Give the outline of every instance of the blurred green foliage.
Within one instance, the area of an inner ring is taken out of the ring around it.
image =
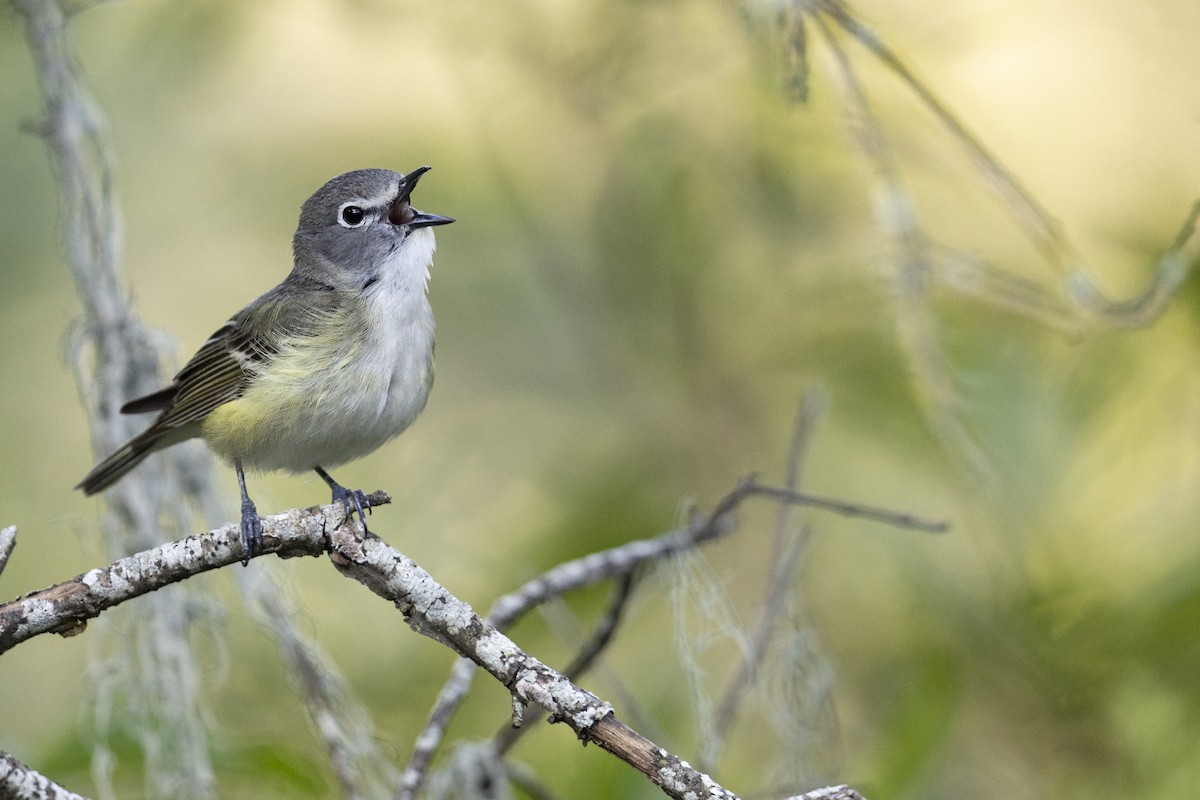
[[[779,761],[803,762],[812,781],[846,781],[879,798],[1176,798],[1200,795],[1200,536],[1200,389],[1195,291],[1190,285],[1152,328],[1063,336],[1022,315],[940,288],[930,299],[966,423],[990,460],[995,479],[982,485],[932,433],[896,325],[895,298],[874,222],[869,171],[848,137],[828,54],[813,40],[808,103],[796,106],[783,87],[779,41],[735,4],[319,2],[143,1],[100,5],[77,17],[77,48],[116,142],[128,284],[144,319],[178,337],[180,362],[222,319],[285,275],[298,204],[328,177],[353,168],[435,166],[420,188],[420,207],[460,219],[439,232],[431,295],[438,322],[438,379],[425,417],[396,443],[337,474],[348,485],[387,488],[396,499],[371,525],[477,608],[556,562],[672,527],[686,499],[708,508],[748,469],[779,479],[796,402],[806,385],[824,385],[832,400],[807,459],[806,486],[815,492],[954,520],[953,533],[937,538],[812,513],[814,535],[797,588],[835,676],[836,725],[826,726],[821,758],[772,732],[769,696],[750,708],[714,777],[743,794],[778,786]],[[1183,0],[1128,6],[1060,0],[1047,4],[868,4],[861,10],[1062,222],[1102,285],[1118,296],[1139,291],[1200,187],[1196,134],[1199,10]],[[18,550],[0,583],[8,597],[64,579],[98,564],[97,502],[70,490],[94,460],[63,343],[78,309],[62,256],[57,202],[43,145],[20,127],[40,112],[29,56],[11,11],[0,22],[0,376],[1,523],[20,526]],[[234,604],[225,641],[203,649],[221,796],[328,797],[335,786],[271,647]],[[384,751],[403,764],[452,655],[411,633],[385,605],[316,562],[286,564],[292,590],[310,614],[311,634],[335,654],[376,719]],[[1053,288],[1056,284],[949,139],[896,81],[851,45],[931,232]],[[79,724],[88,635],[35,641],[6,654],[0,667],[0,749],[88,794],[89,732]],[[606,666],[584,685],[638,703],[617,711],[687,759],[697,750],[694,704],[672,651],[667,570],[645,581]],[[605,754],[544,725],[516,749],[561,796],[658,796],[643,780]],[[747,508],[740,535],[707,551],[715,576],[729,588],[734,624],[751,625],[774,512]],[[508,718],[505,692],[480,680],[451,737],[486,737]],[[269,475],[255,480],[263,512],[316,502],[326,491],[316,479]],[[517,642],[559,667],[572,655],[541,620],[519,625]],[[119,786],[138,797],[136,747],[116,741]],[[607,600],[599,589],[570,603],[585,629]],[[732,646],[710,652],[713,688],[732,670]],[[229,593],[224,575],[198,578]]]

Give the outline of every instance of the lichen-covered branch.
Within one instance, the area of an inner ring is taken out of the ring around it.
[[[610,706],[520,648],[439,584],[416,563],[381,540],[362,537],[351,527],[344,527],[331,534],[331,559],[340,572],[361,582],[378,595],[394,603],[414,630],[444,643],[477,664],[508,688],[521,704],[535,704],[550,712],[550,721],[565,723],[581,740],[591,742],[621,758],[647,776],[669,796],[677,798],[723,798],[731,800],[737,796],[617,720]]]
[[[627,576],[644,564],[664,559],[722,537],[734,529],[734,514],[742,502],[751,497],[766,497],[785,504],[808,505],[846,515],[864,517],[888,524],[930,533],[941,533],[949,528],[946,522],[921,519],[911,515],[804,494],[790,489],[767,486],[750,477],[745,479],[719,501],[709,514],[695,514],[688,525],[652,538],[634,541],[558,565],[496,601],[487,617],[489,623],[502,630],[542,603],[571,591],[603,581]],[[474,673],[469,662],[458,662],[445,682],[430,712],[424,729],[417,739],[395,796],[396,800],[413,800],[423,783],[452,718],[470,688]]]
[[[92,570],[69,580],[0,605],[0,654],[37,635],[52,632],[70,635],[81,631],[86,622],[118,604],[210,570],[240,562],[242,557],[238,525],[231,524],[210,532],[193,535],[120,559],[105,567]],[[283,556],[320,555],[328,550],[327,529],[345,523],[345,511],[339,503],[264,517],[264,552]],[[373,506],[391,501],[386,494],[377,492],[370,497]]]
[[[88,798],[71,792],[30,768],[9,754],[0,752],[0,797],[15,800],[88,800]]]
[[[341,573],[360,582],[397,607],[413,629],[450,647],[498,679],[521,705],[536,704],[550,713],[550,721],[565,723],[582,740],[594,743],[638,769],[672,798],[736,798],[734,794],[619,721],[608,704],[524,651],[433,579],[423,568],[376,536],[364,535],[359,525],[348,524],[341,504],[285,512],[264,519],[264,553],[275,553],[283,557],[327,554]],[[89,619],[118,604],[200,573],[241,562],[240,539],[236,526],[232,525],[159,546],[0,606],[0,653],[42,632],[78,633]],[[370,497],[373,505],[389,502],[386,495],[380,492]]]

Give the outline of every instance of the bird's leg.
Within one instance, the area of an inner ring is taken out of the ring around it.
[[[241,537],[243,552],[242,563],[245,567],[251,558],[260,548],[262,540],[262,524],[255,505],[248,495],[246,487],[243,468],[240,460],[235,460],[235,468],[239,484],[241,496]]]
[[[363,511],[371,511],[371,505],[365,493],[360,490],[349,490],[339,484],[320,466],[316,466],[314,470],[327,484],[332,492],[332,503],[342,503],[348,520],[356,511],[363,526],[364,533],[369,533]]]

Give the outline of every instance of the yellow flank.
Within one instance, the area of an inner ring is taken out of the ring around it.
[[[389,390],[390,370],[381,370],[364,357],[364,330],[348,331],[356,314],[340,314],[323,321],[321,333],[285,342],[278,352],[263,362],[246,365],[253,377],[244,395],[214,409],[201,422],[202,436],[214,452],[229,462],[240,458],[248,468],[302,470],[316,466],[320,458],[333,463],[345,460],[339,451],[355,436],[342,428],[346,420],[369,420],[378,415]]]
[[[269,431],[276,427],[276,418],[287,404],[283,391],[275,393],[281,396],[272,400],[258,393],[251,393],[222,405],[212,411],[201,423],[203,437],[212,450],[225,460],[232,461],[246,453],[261,449],[261,441]]]

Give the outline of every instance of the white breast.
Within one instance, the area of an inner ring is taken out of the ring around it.
[[[227,404],[228,411],[247,416],[228,424],[228,443],[206,435],[214,449],[226,458],[243,460],[246,466],[261,470],[306,471],[316,466],[333,467],[368,454],[404,431],[423,410],[433,381],[434,318],[425,292],[434,244],[433,232],[418,228],[383,268],[378,279],[362,293],[367,324],[315,345],[312,339],[299,340],[293,349],[285,348],[240,400]]]
[[[411,234],[404,247],[382,271],[380,279],[364,291],[370,332],[358,360],[343,366],[347,381],[364,389],[360,396],[346,399],[354,406],[344,418],[358,420],[336,432],[340,442],[322,464],[336,464],[351,460],[372,451],[408,428],[424,408],[433,380],[434,317],[426,295],[428,272],[434,248],[434,236],[430,230],[417,230]]]
[[[426,285],[433,248],[433,235],[421,237],[428,241],[428,247],[417,247],[418,242],[410,242],[401,260],[411,259],[419,265],[419,279],[413,280],[411,265],[400,265],[400,269],[385,271],[384,277],[368,288],[364,294],[374,340],[365,350],[363,369],[381,377],[387,376],[386,385],[377,398],[376,431],[387,440],[408,427],[424,407],[431,386],[433,373],[434,317],[426,295]]]

